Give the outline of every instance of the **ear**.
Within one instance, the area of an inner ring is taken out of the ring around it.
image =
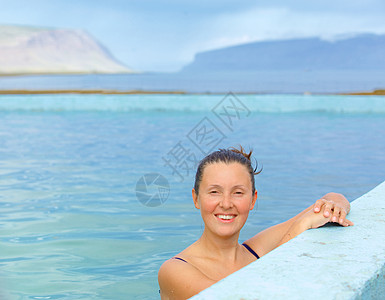
[[[196,193],[194,187],[192,190],[192,196],[194,204],[197,209],[200,209],[199,204],[198,195]]]
[[[254,194],[250,208],[251,211],[254,207],[257,199],[257,189]]]

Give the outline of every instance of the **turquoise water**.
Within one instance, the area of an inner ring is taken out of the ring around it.
[[[351,201],[383,181],[385,172],[385,101],[382,97],[246,95],[224,99],[224,95],[101,96],[95,95],[51,95],[47,96],[0,96],[0,291],[4,299],[158,299],[157,271],[162,262],[185,248],[199,237],[203,228],[199,213],[194,209],[191,199],[191,190],[193,183],[193,160],[187,169],[179,168],[180,177],[165,162],[180,145],[198,160],[209,147],[221,148],[240,144],[252,148],[264,172],[256,177],[256,185],[259,192],[258,207],[251,214],[240,236],[243,240],[267,227],[289,218],[329,191],[343,192]],[[163,205],[151,207],[142,204],[136,193],[138,180],[147,173],[159,173],[168,181],[170,189]],[[202,124],[215,126],[214,135],[202,145],[196,138],[196,129]],[[229,100],[233,101],[238,109],[232,109]],[[223,113],[222,107],[227,107],[228,116]]]
[[[0,76],[0,90],[9,89],[30,89],[34,90],[59,89],[97,89],[130,90],[184,91],[191,93],[225,93],[229,91],[237,92],[272,93],[302,93],[306,92],[319,93],[343,93],[357,91],[369,91],[385,87],[385,70],[328,70],[318,71],[312,70],[272,71],[262,70],[264,71],[218,72],[193,72],[128,74],[99,74],[77,75],[43,75],[21,76]]]

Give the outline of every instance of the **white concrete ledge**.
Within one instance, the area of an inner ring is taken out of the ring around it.
[[[230,299],[309,299],[313,300],[344,299],[385,299],[385,181],[383,183],[351,203],[351,211],[348,218],[356,224],[351,227],[345,228],[333,225],[307,231],[253,263],[238,271],[191,298],[195,300]]]

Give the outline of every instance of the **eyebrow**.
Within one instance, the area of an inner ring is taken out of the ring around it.
[[[209,185],[208,188],[222,188],[222,186],[218,185]]]
[[[247,187],[243,185],[237,185],[232,188],[240,188],[244,189]]]
[[[208,186],[208,188],[224,188],[220,185],[215,184],[213,185]],[[247,187],[243,185],[236,185],[231,188],[233,189],[240,188],[244,189]]]

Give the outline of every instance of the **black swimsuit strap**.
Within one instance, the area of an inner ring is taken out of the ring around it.
[[[177,257],[172,257],[173,259],[177,259],[182,261],[186,263],[189,263],[187,261],[181,258]]]
[[[260,258],[256,252],[249,246],[247,244],[243,243],[242,245],[252,254],[258,259]]]

